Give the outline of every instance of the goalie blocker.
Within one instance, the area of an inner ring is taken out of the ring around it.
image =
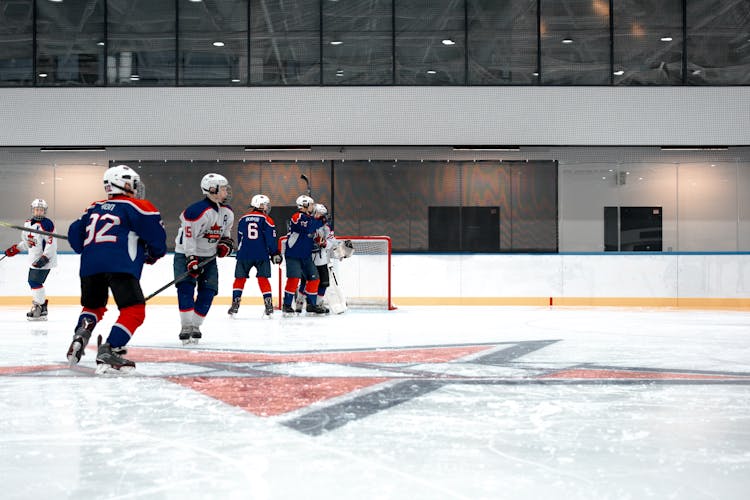
[[[332,253],[334,259],[328,264],[330,285],[325,296],[331,312],[339,314],[349,308],[375,308],[396,309],[391,300],[391,239],[386,236],[342,236],[336,235],[337,247]],[[282,284],[285,278],[285,266],[282,264],[279,275],[279,290],[283,290]],[[281,252],[285,247],[286,236],[279,238],[279,247]],[[284,293],[280,293],[277,301],[281,305]],[[345,257],[354,255],[352,259]]]

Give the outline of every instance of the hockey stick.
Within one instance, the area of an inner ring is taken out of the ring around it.
[[[146,302],[168,288],[178,282],[182,281],[190,275],[191,271],[186,271],[174,279],[146,297],[145,297],[144,301]],[[198,264],[197,269],[201,269],[202,268],[211,262],[216,259],[217,255],[215,255],[203,261]]]
[[[311,192],[311,184],[308,178],[305,174],[301,174],[300,178],[304,180],[306,182],[307,188],[307,195],[312,197]]]
[[[57,238],[66,240],[68,239],[66,235],[58,234],[45,231],[33,228],[11,224],[4,221],[0,221],[0,226],[15,229],[46,236],[51,236]]]
[[[0,257],[0,261],[1,261],[8,256],[4,254],[1,256]]]

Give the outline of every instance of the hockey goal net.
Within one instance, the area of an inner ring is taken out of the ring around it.
[[[391,239],[387,236],[342,236],[336,235],[336,239],[340,241],[352,240],[354,251],[352,256],[343,260],[331,259],[332,264],[338,285],[346,299],[347,308],[382,308],[392,310],[396,308],[392,301],[391,292]],[[286,278],[286,267],[284,262],[280,267],[278,292],[278,304],[282,303]],[[282,236],[279,240],[280,248],[284,249],[287,236]]]

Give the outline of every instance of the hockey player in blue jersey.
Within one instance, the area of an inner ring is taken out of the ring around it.
[[[32,308],[27,314],[27,319],[31,321],[46,321],[48,312],[47,308],[48,304],[44,284],[52,268],[56,266],[57,258],[57,239],[53,237],[24,231],[21,240],[4,251],[5,255],[11,257],[24,250],[28,250],[30,266],[28,274],[28,282],[31,289],[32,301]],[[32,217],[24,222],[24,226],[33,229],[54,233],[55,228],[53,221],[46,217],[48,205],[44,199],[36,199],[31,202],[31,209]]]
[[[159,211],[147,200],[139,199],[143,190],[139,175],[127,165],[118,165],[107,170],[102,178],[108,198],[91,204],[84,214],[69,227],[68,240],[74,251],[80,254],[81,300],[82,308],[67,355],[70,365],[78,363],[96,325],[105,314],[110,289],[119,310],[119,316],[110,331],[106,343],[101,343],[101,334],[96,361],[98,374],[114,371],[130,371],[135,368],[135,363],[122,357],[126,352],[125,347],[145,318],[145,300],[139,281],[144,263],[153,264],[166,253],[166,235]]]
[[[276,228],[273,220],[270,216],[271,207],[270,200],[266,195],[258,194],[251,199],[251,210],[240,218],[237,227],[237,236],[238,246],[235,269],[235,279],[233,283],[233,295],[232,304],[227,314],[233,315],[237,314],[246,281],[252,269],[256,268],[256,276],[263,298],[266,317],[270,317],[273,313],[272,295],[270,282],[271,272],[270,260],[275,264],[279,264],[283,261],[278,249]]]
[[[290,220],[290,226],[285,251],[287,280],[285,285],[282,312],[286,316],[296,313],[292,305],[301,278],[306,279],[305,293],[307,297],[306,313],[315,314],[327,314],[329,310],[317,304],[317,291],[320,280],[312,258],[313,238],[322,227],[323,223],[320,219],[316,219],[311,215],[314,208],[314,200],[306,195],[300,195],[296,201],[298,211],[293,214]]]
[[[209,173],[202,178],[200,186],[205,198],[187,207],[180,216],[181,224],[176,240],[173,268],[175,279],[189,271],[189,277],[176,282],[181,324],[179,338],[184,344],[197,343],[202,337],[201,326],[212,304],[214,297],[218,292],[218,267],[214,257],[227,257],[234,249],[234,240],[230,237],[235,215],[228,204],[231,194],[231,188],[226,178],[216,173]]]

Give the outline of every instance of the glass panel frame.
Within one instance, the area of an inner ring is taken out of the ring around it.
[[[297,0],[281,3],[271,3],[260,0],[250,0],[250,84],[261,86],[290,85],[319,85],[321,81],[320,13],[319,0]]]
[[[156,2],[145,0],[107,0],[107,50],[108,54],[107,61],[108,84],[112,86],[176,86],[176,23],[177,19],[175,2]]]
[[[611,81],[609,11],[609,2],[605,0],[541,0],[541,23],[540,27],[541,47],[541,83],[545,85],[609,85]]]
[[[466,71],[465,8],[464,3],[451,0],[395,0],[395,85],[464,85],[466,81]]]
[[[194,85],[201,86],[232,86],[247,84],[248,4],[245,0],[225,0],[221,2],[195,2],[188,0],[179,0],[178,38],[179,84],[186,86]]]
[[[683,80],[683,36],[682,23],[683,15],[682,0],[619,0],[614,3],[613,22],[614,26],[613,59],[614,85],[680,85]]]
[[[322,14],[322,59],[323,67],[322,80],[323,85],[390,85],[394,82],[393,67],[393,17],[392,0],[356,0],[348,2],[324,2]]]
[[[53,2],[47,1],[37,2],[36,27],[36,84],[40,86],[96,86],[105,84],[105,62],[104,52],[105,48],[104,5],[105,0],[70,0],[63,2]]]
[[[537,0],[467,0],[468,80],[469,85],[526,85],[538,83],[538,53]]]
[[[33,41],[34,27],[33,23],[34,17],[34,11],[33,0],[16,0],[12,2],[0,2],[0,87],[13,86],[27,86],[34,83],[34,46]]]

